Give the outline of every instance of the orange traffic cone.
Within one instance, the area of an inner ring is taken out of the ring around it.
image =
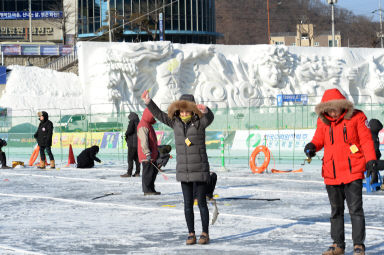
[[[73,151],[71,143],[69,147],[68,163],[66,166],[68,167],[68,166],[72,164],[76,164]]]
[[[30,158],[29,162],[29,166],[33,166],[33,165],[37,158],[39,154],[40,147],[37,145],[36,145]]]

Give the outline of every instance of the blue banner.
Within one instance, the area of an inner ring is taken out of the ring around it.
[[[159,33],[160,41],[163,41],[164,40],[163,31],[164,33],[164,28],[163,23],[164,25],[163,18],[163,13],[159,13],[159,28],[160,32]]]
[[[289,102],[302,103],[303,105],[307,105],[308,101],[308,95],[304,94],[289,94],[287,95],[283,94],[279,94],[281,95],[277,95],[277,106],[282,106],[284,102]]]
[[[63,12],[61,11],[31,11],[32,19],[55,19],[62,18],[63,16]],[[19,11],[15,12],[0,12],[0,20],[22,20],[29,19],[29,11]]]
[[[0,66],[0,85],[6,84],[6,66]]]

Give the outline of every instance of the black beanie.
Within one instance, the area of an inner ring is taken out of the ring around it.
[[[183,94],[180,98],[179,100],[192,101],[190,102],[196,103],[193,95],[191,94]]]

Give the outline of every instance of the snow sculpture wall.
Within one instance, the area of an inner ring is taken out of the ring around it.
[[[310,104],[319,102],[325,89],[337,87],[355,103],[384,103],[384,50],[379,49],[296,47],[283,47],[264,45],[234,46],[223,45],[173,44],[166,42],[123,43],[81,42],[78,44],[79,60],[79,77],[73,75],[35,67],[14,67],[8,79],[5,91],[0,99],[0,106],[15,109],[81,108],[88,112],[103,112],[107,113],[143,109],[143,105],[140,96],[145,89],[152,89],[150,94],[158,105],[165,110],[168,104],[177,99],[182,94],[187,93],[194,94],[197,102],[219,107],[239,107],[276,105],[276,95],[281,94],[309,94]]]
[[[133,110],[141,108],[140,94],[146,89],[152,88],[150,94],[164,110],[169,103],[177,99],[184,93],[194,94],[197,101],[220,107],[232,107],[270,105],[276,105],[276,94],[309,94],[310,103],[317,103],[326,89],[337,87],[355,103],[384,103],[384,51],[379,49],[319,48],[286,47],[265,45],[243,46],[203,45],[190,44],[184,45],[166,42],[124,43],[106,43],[80,42],[79,49],[80,77],[85,91],[84,95],[88,105],[113,102],[118,112],[124,107]]]

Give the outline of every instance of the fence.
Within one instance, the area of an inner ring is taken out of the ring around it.
[[[59,71],[64,69],[64,68],[72,65],[76,63],[77,63],[78,59],[77,52],[75,48],[72,52],[57,59],[49,63],[42,68],[48,68],[50,69]]]
[[[314,105],[289,105],[281,107],[273,106],[228,108],[212,107],[215,117],[214,122],[206,129],[206,141],[208,154],[210,162],[220,164],[220,139],[224,137],[225,149],[225,162],[233,164],[246,164],[253,150],[257,145],[264,144],[269,147],[276,161],[285,160],[296,162],[304,159],[303,148],[305,144],[311,140],[316,126],[317,116],[314,112]],[[49,113],[50,119],[54,125],[54,131],[52,148],[57,160],[66,161],[68,156],[68,145],[72,145],[76,156],[85,148],[96,144],[100,146],[99,156],[104,160],[126,161],[127,149],[124,136],[128,123],[129,111],[115,112],[115,105],[92,105],[87,112],[84,108],[78,109],[43,109]],[[36,143],[33,137],[39,122],[36,112],[42,109],[31,110],[27,109],[9,112],[0,116],[0,138],[8,140],[8,146],[3,148],[11,159],[21,158],[26,159],[30,156]],[[157,123],[153,126],[157,132],[158,140],[163,144],[170,144],[174,148],[174,139],[173,130],[161,123]],[[355,107],[364,111],[368,118],[384,119],[383,105],[371,104],[362,104]],[[138,109],[138,106],[131,106],[126,109]],[[143,113],[135,111],[140,117]],[[174,149],[171,154],[175,153]]]

